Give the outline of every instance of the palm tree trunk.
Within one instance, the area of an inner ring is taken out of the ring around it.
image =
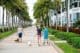
[[[9,10],[7,15],[8,17],[7,16],[7,21],[8,31],[10,26],[9,23],[9,17],[10,19],[9,14]]]
[[[8,30],[8,10],[6,8],[6,22],[7,32]]]
[[[41,20],[42,18],[42,28],[45,24],[44,19],[42,15]]]
[[[48,28],[50,26],[49,21],[50,21],[49,16],[47,16],[47,20]]]
[[[58,16],[56,12],[56,31],[58,26],[58,20],[57,22]]]
[[[3,6],[3,13],[2,24],[2,30],[4,33],[4,12],[5,8]]]
[[[16,22],[16,28],[18,25],[18,20],[16,15],[16,20],[15,24]]]
[[[70,23],[69,18],[69,0],[67,0],[66,3],[67,7],[66,5],[67,12],[66,10],[67,14],[66,13],[67,16],[67,32],[69,32],[69,25],[70,25],[69,21]]]
[[[60,30],[62,31],[62,25],[63,27],[62,23],[63,19],[62,18],[62,3],[61,6],[61,16],[60,20],[61,18],[60,22],[60,26],[61,26]]]
[[[14,16],[14,23],[14,27],[17,27],[15,25],[16,25],[15,21],[16,23],[16,16]]]
[[[13,29],[13,20],[14,16],[12,14],[12,31]]]
[[[6,8],[6,26],[8,26],[8,22],[7,24],[8,20],[8,13]]]
[[[8,30],[12,29],[11,28],[10,26],[11,24],[10,23],[11,19],[10,21],[11,15],[9,11],[8,12]]]
[[[44,21],[45,26],[47,26],[46,22],[46,18]]]
[[[15,28],[15,16],[13,16],[13,28]]]

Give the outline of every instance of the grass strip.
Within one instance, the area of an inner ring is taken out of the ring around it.
[[[80,50],[75,48],[67,43],[55,43],[56,45],[64,51],[64,53],[80,53]],[[60,39],[55,37],[54,34],[53,36],[49,36],[49,39],[53,41],[60,41]]]
[[[0,33],[0,39],[1,39],[5,38],[9,36],[15,32],[16,32],[16,29],[14,29],[14,30],[2,33]]]
[[[73,47],[67,43],[57,43],[55,44],[65,52],[63,53],[80,53],[80,50],[77,49]]]

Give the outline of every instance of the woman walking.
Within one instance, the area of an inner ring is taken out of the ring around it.
[[[40,26],[37,26],[37,31],[38,43],[39,47],[40,46],[41,40],[41,30]]]

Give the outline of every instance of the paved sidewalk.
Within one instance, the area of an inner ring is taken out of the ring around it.
[[[17,33],[12,34],[10,37],[8,37],[5,39],[1,41],[0,42],[0,53],[59,53],[50,43],[50,46],[45,46],[41,45],[40,48],[37,43],[36,30],[36,28],[34,27],[29,27],[24,29],[23,42],[22,43],[18,43],[14,41],[17,37]],[[30,46],[27,44],[30,40],[32,42],[32,46]]]

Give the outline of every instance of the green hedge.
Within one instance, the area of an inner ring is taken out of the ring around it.
[[[72,39],[71,37],[71,42],[74,47],[76,48],[80,48],[80,37],[73,37]]]
[[[63,36],[65,36],[65,32],[60,32],[53,34],[56,35],[54,36],[64,40],[67,38]]]
[[[51,34],[59,33],[58,32],[58,30],[53,29],[49,28],[48,29]]]
[[[79,35],[74,33],[68,32],[59,32],[53,35],[57,35],[55,36],[61,39],[69,41],[67,42],[70,43],[71,43],[71,38],[75,37],[79,37]]]
[[[12,27],[3,27],[5,28],[0,28],[0,33],[10,31],[12,30]],[[18,27],[13,27],[15,29]]]
[[[54,37],[57,37],[63,40],[67,40],[67,42],[77,48],[80,48],[80,35],[75,33],[69,32],[61,32],[57,30],[52,29],[54,30],[50,29],[49,29],[49,32],[54,35],[56,36]]]

